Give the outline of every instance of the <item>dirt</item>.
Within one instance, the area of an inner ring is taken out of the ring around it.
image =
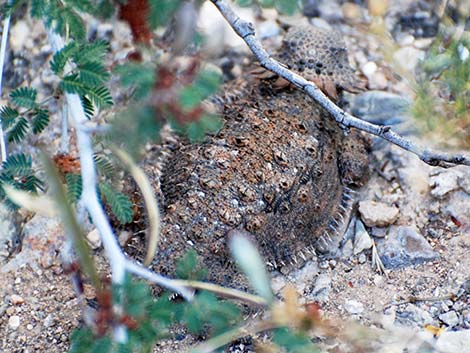
[[[323,314],[338,324],[344,334],[335,342],[325,339],[319,342],[326,351],[370,351],[375,352],[412,351],[426,342],[434,351],[453,352],[440,346],[429,327],[457,333],[470,329],[469,286],[470,260],[467,253],[470,247],[468,215],[464,211],[469,197],[463,186],[452,187],[449,192],[437,195],[433,177],[440,169],[428,167],[411,155],[387,144],[373,153],[371,178],[357,196],[357,200],[379,200],[399,208],[400,214],[394,225],[366,228],[375,241],[380,242],[397,226],[414,225],[439,256],[437,260],[386,271],[385,275],[373,268],[371,249],[358,253],[309,261],[302,269],[287,276],[277,276],[273,281],[274,289],[279,290],[288,282],[293,282],[304,302],[317,301]],[[83,304],[76,296],[70,283],[70,276],[64,273],[57,258],[38,264],[23,264],[0,273],[0,352],[67,352],[71,331],[81,325]],[[184,351],[195,344],[195,339],[182,333],[179,340],[161,341],[154,351],[163,353]],[[377,46],[376,40],[351,32],[347,42],[361,41],[358,51],[370,46],[365,41],[369,40]],[[103,269],[105,258],[102,250],[98,249],[95,254]],[[239,343],[231,351],[250,351],[250,343],[241,348]],[[85,285],[85,297],[92,299],[94,295],[90,287]],[[390,90],[400,91],[399,83],[394,82]],[[461,205],[461,213],[451,209],[453,205]],[[447,319],[454,311],[458,320]],[[19,256],[13,253],[7,263]],[[460,169],[464,175],[470,175],[466,170]],[[57,254],[61,245],[57,243]]]

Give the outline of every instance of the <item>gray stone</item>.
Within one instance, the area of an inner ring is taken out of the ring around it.
[[[16,315],[14,315],[10,317],[8,321],[8,325],[10,329],[15,330],[19,328],[20,324],[20,317]]]
[[[27,264],[31,265],[33,269],[37,269],[39,265],[44,268],[52,266],[58,260],[57,255],[62,248],[65,242],[65,236],[61,221],[57,218],[44,217],[37,214],[27,222],[23,228],[23,239],[21,252],[0,269],[5,272],[11,271]]]
[[[270,38],[279,35],[280,31],[279,25],[274,21],[264,21],[258,25],[258,31],[260,38],[261,39]]]
[[[13,217],[13,213],[7,208],[5,204],[0,203],[0,263],[7,259],[10,255],[16,248],[19,244],[19,235],[12,221]]]
[[[364,225],[360,220],[356,220],[355,227],[354,249],[353,252],[355,256],[363,251],[371,248],[373,244],[373,242],[367,231],[364,226]]]
[[[399,95],[387,92],[377,91],[368,91],[352,98],[351,110],[354,115],[370,122],[382,125],[395,125],[401,123],[410,119],[409,113],[409,109],[411,105],[411,101]]]
[[[361,314],[364,310],[364,306],[362,303],[355,300],[347,300],[344,305],[345,310],[349,313],[352,314]]]
[[[387,226],[393,224],[397,220],[399,213],[399,209],[394,206],[389,206],[383,203],[370,200],[359,202],[359,211],[361,218],[367,226],[372,227],[382,227]]]
[[[462,228],[466,229],[470,228],[470,195],[462,191],[458,191],[451,194],[449,198],[449,201],[442,207],[445,214],[452,217],[459,223],[460,223]]]
[[[457,314],[454,310],[447,312],[440,315],[439,314],[439,319],[444,322],[447,326],[452,327],[457,326],[459,323],[459,318]]]
[[[397,226],[391,228],[389,232],[388,238],[378,240],[377,249],[380,257],[385,267],[389,269],[394,269],[419,264],[428,261],[436,260],[440,255],[432,249],[432,248],[416,227],[412,226]]]
[[[402,68],[408,71],[413,72],[417,65],[420,60],[424,59],[425,55],[424,51],[413,47],[407,46],[409,47],[404,47],[399,49],[393,54],[393,58],[396,63]]]
[[[323,273],[318,276],[311,294],[316,300],[320,301],[324,301],[328,300],[328,296],[330,292],[331,288],[331,277],[328,275]]]
[[[469,350],[470,334],[470,330],[465,330],[463,331],[447,331],[442,333],[438,338],[436,343],[436,347],[439,352],[452,353],[459,353],[468,352]]]
[[[455,168],[440,170],[436,173],[431,176],[429,181],[431,189],[431,195],[435,197],[440,199],[449,193],[460,188],[458,182],[462,176],[462,172]]]

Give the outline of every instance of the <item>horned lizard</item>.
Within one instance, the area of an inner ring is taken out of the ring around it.
[[[227,250],[227,237],[234,229],[249,234],[258,245],[261,253],[270,267],[281,270],[304,262],[317,251],[329,251],[332,243],[345,222],[350,204],[352,186],[363,182],[368,162],[366,144],[356,131],[344,132],[324,110],[303,93],[292,88],[280,90],[270,82],[249,77],[244,79],[246,84],[235,93],[236,98],[221,107],[225,126],[215,135],[207,137],[204,142],[197,144],[181,141],[164,169],[161,184],[165,211],[162,222],[161,239],[154,263],[154,270],[163,273],[172,273],[176,259],[191,248],[195,249],[209,270],[208,280],[224,285],[244,287],[244,282],[235,267]],[[337,33],[303,27],[289,31],[278,56],[287,65],[307,78],[315,81],[331,95],[336,97],[336,88],[352,89],[356,87],[353,69],[349,67],[344,44]],[[227,96],[235,96],[231,85],[223,87]]]

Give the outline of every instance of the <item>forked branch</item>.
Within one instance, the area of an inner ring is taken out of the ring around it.
[[[423,161],[431,166],[449,167],[457,165],[465,165],[470,166],[470,156],[462,154],[453,154],[435,151],[421,146],[394,132],[390,126],[384,126],[376,125],[355,117],[344,111],[331,101],[314,83],[291,71],[272,58],[263,47],[260,41],[256,38],[253,24],[242,19],[234,12],[227,0],[211,0],[239,36],[244,40],[259,62],[264,68],[276,74],[285,79],[297,87],[303,90],[321,106],[330,113],[333,118],[339,123],[347,127],[352,127],[377,136],[382,138],[416,155]]]

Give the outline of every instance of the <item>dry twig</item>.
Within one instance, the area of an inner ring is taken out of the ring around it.
[[[462,154],[452,154],[434,151],[416,144],[393,131],[390,126],[381,126],[362,120],[351,115],[340,108],[329,99],[314,83],[291,71],[271,57],[256,37],[253,24],[242,19],[234,12],[227,0],[211,0],[239,36],[244,40],[259,62],[261,66],[285,79],[305,92],[326,110],[327,110],[336,121],[346,127],[352,127],[377,136],[382,138],[418,156],[421,160],[430,165],[443,167],[445,168],[457,165],[465,165],[470,166],[470,156]]]

